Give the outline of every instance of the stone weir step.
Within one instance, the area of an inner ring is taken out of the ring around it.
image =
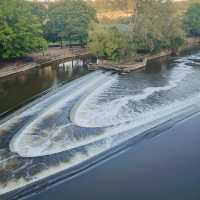
[[[101,64],[94,64],[92,63],[88,65],[88,69],[91,70],[95,70],[102,69],[115,71],[123,73],[128,73],[132,71],[139,71],[145,69],[146,66],[148,61],[149,61],[163,57],[168,56],[169,56],[173,53],[172,52],[171,50],[166,50],[162,52],[157,54],[151,55],[146,55],[142,62],[135,62],[132,64],[118,64],[106,61],[102,61]]]
[[[119,72],[126,73],[133,71],[143,70],[146,66],[147,62],[147,59],[146,59],[142,62],[140,62],[132,64],[89,64],[88,67],[89,70],[95,70],[100,69],[111,70]]]

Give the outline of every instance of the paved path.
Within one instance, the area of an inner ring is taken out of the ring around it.
[[[19,66],[10,66],[0,69],[0,78],[4,77],[18,73],[23,72],[36,67],[37,66],[39,66],[35,63],[31,63],[23,65],[22,65],[18,67]]]
[[[35,61],[31,62],[27,62],[29,63],[20,62],[23,64],[18,64],[18,62],[17,61],[7,65],[2,68],[0,68],[0,78],[1,78],[15,74],[29,70],[34,68],[40,66],[47,64],[51,64],[51,63],[70,59],[74,59],[85,56],[89,55],[88,51],[87,50],[78,48],[74,49],[70,49],[64,48],[66,49],[54,48],[50,48],[44,57],[43,55],[42,57],[41,53],[35,53],[29,56]]]

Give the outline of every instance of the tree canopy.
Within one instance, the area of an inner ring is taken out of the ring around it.
[[[97,55],[97,57],[103,57],[118,61],[122,58],[126,56],[127,52],[128,44],[128,38],[126,34],[125,33],[121,33],[117,28],[113,26],[109,27],[110,26],[104,26],[100,24],[92,24],[90,28],[88,45],[90,52]]]
[[[32,10],[30,4],[23,0],[7,0],[5,1],[0,1],[0,58],[6,59],[18,57],[26,55],[28,53],[42,49],[47,48],[47,44],[43,37],[42,27],[37,17],[32,14]]]
[[[35,2],[30,2],[32,11],[32,14],[38,18],[44,30],[45,30],[45,26],[48,19],[48,7],[44,4],[40,2],[37,2],[33,1]]]
[[[196,4],[191,5],[187,11],[184,18],[184,23],[186,31],[189,36],[200,36],[200,4],[198,3],[194,3]]]
[[[152,52],[153,51],[157,51],[163,48],[167,48],[179,46],[183,41],[184,37],[184,33],[182,27],[181,20],[177,17],[176,12],[176,8],[175,10],[174,3],[170,0],[163,1],[151,0],[145,0],[143,1],[138,1],[136,5],[135,12],[135,16],[131,25],[131,37],[136,48],[139,49],[148,51]]]
[[[86,2],[82,0],[61,0],[50,4],[49,6],[48,17],[49,15],[48,21],[46,25],[46,35],[49,40],[54,41],[60,40],[61,42],[64,40],[70,40],[70,41],[74,39],[79,40],[82,42],[87,40],[88,32],[88,27],[91,22],[96,20],[96,12],[94,8],[92,7]]]
[[[49,2],[48,5],[37,2],[30,2],[26,0],[4,0],[0,2],[0,58],[6,59],[23,56],[33,51],[43,50],[47,48],[47,41],[54,42],[60,41],[62,47],[64,41],[79,41],[81,45],[89,41],[89,49],[99,56],[106,57],[115,60],[127,55],[127,51],[144,52],[154,52],[166,48],[178,48],[184,41],[185,33],[183,27],[189,36],[200,36],[200,4],[196,3],[190,7],[182,19],[177,13],[176,4],[171,0],[96,0],[95,2],[91,0],[58,0],[54,2]],[[122,32],[118,27],[112,24],[106,26],[97,23],[96,12],[95,7],[99,13],[109,10],[119,12],[127,12],[131,15],[127,15],[129,26],[127,30]],[[197,0],[190,0],[193,2],[199,1]]]
[[[175,49],[182,45],[184,41],[185,36],[182,25],[181,19],[177,16],[177,12],[174,3],[170,0],[161,1],[155,0],[134,0],[134,4],[132,4],[132,7],[134,15],[128,28],[126,32],[110,27],[111,28],[106,28],[100,25],[96,26],[89,33],[89,46],[91,51],[101,57],[105,57],[110,58],[116,60],[117,57],[121,58],[128,55],[132,55],[136,52],[140,53],[155,52],[167,48]],[[132,51],[132,54],[128,54],[129,51]]]

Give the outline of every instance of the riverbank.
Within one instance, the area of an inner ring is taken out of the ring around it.
[[[1,78],[15,74],[29,70],[34,68],[43,66],[58,62],[61,62],[65,60],[71,60],[86,57],[90,54],[89,53],[86,48],[64,48],[62,49],[58,47],[53,47],[55,48],[49,48],[47,52],[46,51],[44,55],[41,53],[35,53],[31,54],[24,58],[17,59],[10,61],[4,61],[0,62],[0,78]]]
[[[124,73],[128,73],[132,71],[137,71],[144,70],[148,62],[149,61],[163,57],[168,56],[169,56],[172,54],[172,50],[166,50],[156,54],[149,54],[145,56],[142,60],[143,61],[137,62],[133,61],[131,65],[130,61],[129,63],[123,62],[118,64],[110,61],[104,60],[101,61],[100,64],[90,64],[88,68],[90,69],[88,70],[94,70],[101,69],[112,70]]]
[[[175,50],[171,49],[164,50],[158,53],[153,54],[149,54],[143,55],[141,61],[137,62],[138,61],[133,60],[131,64],[130,60],[129,62],[125,61],[120,63],[117,63],[112,61],[104,60],[100,60],[100,62],[96,64],[90,64],[89,66],[89,70],[94,70],[101,69],[112,70],[123,73],[128,73],[132,71],[137,71],[144,70],[147,65],[148,61],[152,61],[152,60],[160,58],[169,56],[178,55],[183,52],[187,50],[191,50],[191,49],[200,47],[200,37],[195,37],[197,38],[187,38],[187,39],[184,45],[178,49]]]
[[[17,59],[10,61],[0,61],[0,78],[27,71],[34,68],[43,66],[67,60],[71,60],[81,58],[88,57],[90,54],[86,48],[78,48],[80,47],[72,48],[68,48],[52,47],[47,50],[44,55],[41,53],[35,53],[31,54],[26,57]],[[200,47],[200,38],[199,37],[195,38],[187,38],[185,45],[180,48],[175,52],[172,50],[164,50],[156,54],[149,54],[145,55],[141,61],[137,62],[136,61],[116,63],[107,60],[103,60],[97,64],[89,64],[88,67],[89,70],[94,70],[101,69],[112,70],[117,71],[123,73],[128,73],[132,71],[137,71],[144,70],[148,62],[149,61],[163,57],[170,56],[175,53],[179,53],[187,50],[195,48]]]

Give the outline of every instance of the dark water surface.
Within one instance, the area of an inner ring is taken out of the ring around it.
[[[2,94],[0,100],[0,109],[2,113],[27,101],[24,106],[0,120],[0,199],[11,200],[20,200],[24,198],[33,200],[76,199],[106,199],[110,200],[123,199],[171,199],[179,200],[186,199],[195,200],[199,198],[200,174],[199,170],[200,160],[199,147],[200,141],[199,128],[200,94],[200,51],[195,51],[190,54],[167,60],[161,59],[150,63],[145,71],[123,75],[104,71],[88,72],[79,60],[74,68],[68,63],[41,69],[36,69],[18,76],[5,79],[0,82],[0,90]],[[30,100],[39,94],[40,94],[34,101]]]
[[[58,64],[47,66],[43,68],[30,70],[26,72],[11,76],[4,78],[0,80],[0,114],[1,114],[9,110],[30,100],[41,93],[49,89],[56,89],[62,83],[66,83],[83,75],[88,73],[87,69],[82,60],[75,60],[73,68],[70,61],[62,64]]]
[[[199,132],[200,128],[200,114],[188,120],[183,122],[168,130],[161,132],[158,136],[151,138],[146,138],[136,145],[132,145],[123,152],[93,168],[81,175],[58,185],[48,190],[34,196],[29,200],[55,200],[53,199],[64,200],[68,199],[73,200],[134,200],[132,199],[141,200],[200,200],[200,155],[199,151],[200,141],[200,136]]]

